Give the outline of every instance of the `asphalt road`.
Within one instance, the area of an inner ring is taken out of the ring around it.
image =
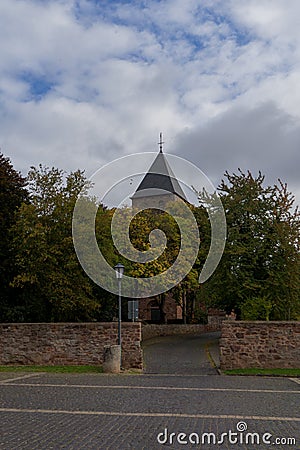
[[[219,364],[219,345],[220,332],[204,333],[197,336],[191,336],[187,335],[181,336],[158,337],[148,340],[143,343],[143,348],[145,373],[162,374],[200,375],[215,375],[217,372],[216,368]]]
[[[105,450],[142,449],[153,450],[167,448],[178,449],[182,448],[221,449],[300,449],[300,380],[254,377],[231,377],[216,375],[102,375],[22,374],[2,373],[0,377],[0,449],[10,450],[89,449]]]

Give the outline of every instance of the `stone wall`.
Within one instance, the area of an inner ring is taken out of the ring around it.
[[[220,361],[221,369],[252,368],[300,368],[300,322],[278,322],[244,321],[224,321],[222,324],[222,335],[220,341]]]
[[[142,341],[153,338],[153,337],[162,336],[187,335],[197,335],[202,334],[208,332],[219,331],[220,327],[215,323],[211,325],[209,324],[206,325],[202,324],[148,324],[142,326]]]
[[[208,321],[208,325],[209,325],[216,330],[221,330],[221,326],[223,321],[226,320],[228,320],[225,315],[225,314],[218,314],[213,315],[208,315],[207,319]]]
[[[118,322],[109,322],[107,323],[60,323],[0,324],[0,365],[101,365],[103,361],[104,345],[117,345],[118,333]],[[141,336],[141,323],[123,323],[122,324],[122,367],[142,369],[142,351],[140,346]]]

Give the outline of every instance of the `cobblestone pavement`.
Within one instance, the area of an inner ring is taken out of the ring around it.
[[[299,379],[252,377],[233,377],[214,375],[193,376],[167,375],[136,375],[30,374],[2,373],[0,379],[0,449],[11,450],[19,449],[28,450],[68,449],[99,450],[110,449],[114,450],[133,449],[137,450],[178,449],[256,449],[300,449],[300,388]],[[276,439],[281,439],[281,444],[276,445]],[[289,438],[297,441],[287,443]]]
[[[191,336],[187,335],[181,336],[158,337],[145,341],[143,346],[145,373],[168,374],[199,375],[215,375],[217,372],[214,365],[219,366],[219,344],[220,332],[204,333],[197,336]]]

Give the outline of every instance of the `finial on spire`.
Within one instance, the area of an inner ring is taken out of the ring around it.
[[[160,153],[164,152],[163,151],[163,144],[164,144],[162,132],[160,132],[160,140],[159,144],[160,148]]]

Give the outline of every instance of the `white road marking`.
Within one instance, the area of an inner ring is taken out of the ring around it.
[[[298,384],[300,384],[300,378],[290,378],[288,379]]]
[[[12,381],[25,379],[38,376],[45,373],[46,372],[36,372],[38,373],[33,373],[25,375],[24,375],[17,377],[5,379],[0,381],[0,385],[3,384],[11,383]]]
[[[186,387],[148,386],[133,386],[111,385],[91,385],[61,384],[39,383],[10,383],[6,382],[5,386],[33,387],[38,387],[69,388],[92,389],[111,389],[146,390],[164,390],[183,391],[220,392],[236,392],[259,393],[277,393],[300,394],[300,390],[282,390],[260,389],[250,389],[228,388],[212,388],[190,387]]]
[[[21,413],[55,414],[76,415],[105,416],[114,416],[137,417],[165,417],[188,418],[217,419],[232,419],[245,420],[268,421],[293,421],[300,422],[300,417],[288,417],[266,416],[255,416],[233,415],[226,415],[222,414],[218,415],[204,414],[192,414],[170,413],[154,413],[132,412],[118,412],[96,411],[83,411],[57,410],[37,409],[19,408],[21,409],[13,408],[0,408],[0,412]]]

